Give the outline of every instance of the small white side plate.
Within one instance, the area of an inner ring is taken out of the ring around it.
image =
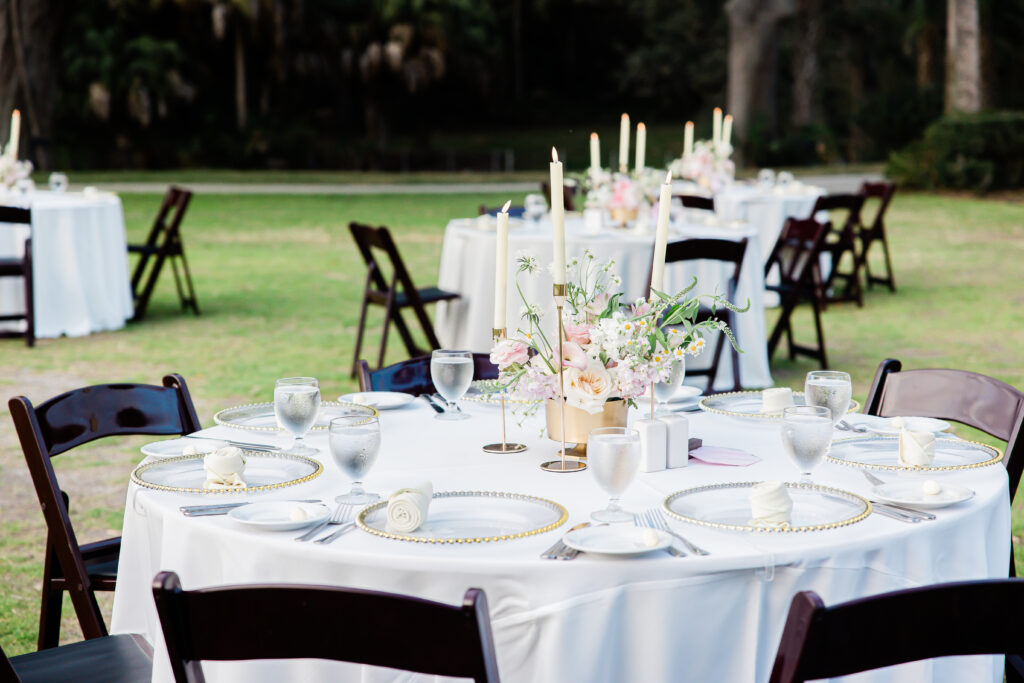
[[[231,510],[227,516],[244,525],[270,531],[284,531],[301,529],[326,520],[330,517],[331,511],[326,505],[319,503],[306,503],[291,501],[262,501],[264,502],[251,503]],[[307,517],[301,520],[292,519],[292,512],[297,509],[301,509],[306,513]]]
[[[669,399],[668,403],[671,404],[689,402],[703,394],[703,391],[698,387],[685,385],[681,385],[674,395]]]
[[[381,410],[388,410],[402,407],[413,401],[415,397],[410,394],[400,392],[380,391],[369,391],[347,394],[339,397],[339,401],[355,403],[372,407]]]
[[[623,524],[612,524],[587,527],[568,532],[563,538],[563,542],[569,547],[586,553],[623,556],[634,556],[666,549],[671,543],[671,536],[663,531]],[[656,543],[648,544],[650,540],[656,539]]]
[[[898,435],[900,430],[892,426],[893,419],[858,413],[850,413],[843,418],[852,425],[864,425],[873,433],[892,436]],[[903,417],[905,428],[912,431],[920,431],[938,433],[946,432],[951,427],[950,423],[943,420],[925,417]]]
[[[941,491],[936,495],[926,495],[923,490],[923,480],[919,479],[914,481],[888,483],[874,487],[874,493],[881,501],[921,509],[941,508],[971,499],[974,495],[974,491],[966,487],[952,484],[941,483]]]
[[[195,448],[198,455],[204,455],[229,445],[224,441],[209,439],[198,439],[182,437],[145,444],[141,448],[142,453],[148,456],[163,458],[183,456],[185,448],[190,446]]]

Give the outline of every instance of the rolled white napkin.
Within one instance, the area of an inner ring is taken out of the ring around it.
[[[214,489],[245,488],[247,484],[242,477],[245,469],[245,459],[241,449],[233,446],[228,446],[207,454],[204,458],[204,467],[207,477],[203,488]]]
[[[765,389],[762,392],[762,412],[768,414],[781,413],[783,409],[794,405],[792,389],[787,387]]]
[[[790,524],[793,504],[784,484],[780,482],[763,482],[752,487],[749,495],[752,517],[751,524],[757,526],[785,526]]]
[[[426,522],[433,493],[433,487],[431,482],[425,481],[414,487],[400,489],[392,494],[389,498],[387,506],[387,525],[390,530],[405,534],[413,532]]]
[[[932,432],[913,431],[901,428],[899,439],[899,449],[898,460],[900,465],[907,466],[927,466],[931,464],[935,455],[935,436]]]

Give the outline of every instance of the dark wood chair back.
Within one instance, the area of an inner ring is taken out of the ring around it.
[[[569,211],[575,211],[575,197],[580,187],[575,184],[564,184],[563,189],[564,210]],[[550,208],[551,201],[550,183],[547,181],[541,181],[541,190]]]
[[[199,308],[185,254],[181,232],[181,226],[192,197],[192,192],[173,185],[168,188],[146,240],[144,244],[132,244],[128,246],[129,252],[140,254],[133,273],[131,283],[135,304],[134,320],[140,320],[144,317],[158,278],[165,261],[170,261],[175,280],[176,289],[183,309],[191,308],[195,314],[199,315]],[[179,275],[179,262],[182,271]]]
[[[700,195],[682,194],[675,194],[672,198],[679,198],[684,208],[704,210],[715,212],[714,198]]]
[[[896,288],[894,280],[891,255],[884,218],[896,190],[896,185],[892,183],[880,182],[863,182],[859,193],[866,199],[878,199],[878,207],[874,218],[869,224],[862,222],[858,235],[861,245],[860,256],[865,272],[865,279],[869,288],[876,284],[883,284],[889,287],[890,291],[895,292]],[[884,260],[886,271],[884,276],[873,274],[867,256],[870,247],[876,242],[880,243],[883,249]]]
[[[1007,619],[1024,609],[1024,581],[1004,579],[942,584],[887,593],[826,607],[818,595],[809,591],[799,593],[793,598],[769,682],[774,683],[794,683],[842,676],[898,664],[952,655],[1003,654],[1024,655],[1024,642],[1015,628],[1009,627]],[[950,625],[951,614],[956,621],[955,628]]]
[[[861,187],[859,194],[866,200],[870,198],[879,199],[879,204],[874,219],[868,224],[864,223],[863,226],[869,229],[883,223],[885,215],[888,209],[897,187],[894,183],[880,182],[864,182]]]
[[[427,355],[411,359],[372,371],[365,359],[357,362],[357,376],[361,391],[395,391],[416,395],[437,393],[430,375],[430,363],[431,357]],[[491,363],[488,353],[473,353],[474,380],[495,379],[499,376],[497,366]]]
[[[17,337],[24,337],[27,346],[34,347],[35,341],[34,287],[31,232],[24,242],[24,251],[22,257],[0,257],[0,278],[15,278],[23,281],[24,301],[24,313],[0,313],[0,322],[25,320],[25,332],[0,330],[0,338]],[[32,226],[31,209],[10,206],[0,206],[0,228],[5,224]]]
[[[119,538],[79,546],[69,517],[67,496],[61,490],[51,462],[52,458],[83,444],[106,437],[143,434],[154,435],[189,434],[201,428],[185,381],[179,374],[164,376],[162,386],[135,384],[106,384],[72,390],[34,406],[24,395],[10,399],[9,407],[47,526],[47,556],[44,578],[39,644],[40,649],[57,645],[59,636],[61,595],[64,590],[69,590],[84,637],[89,638],[104,636],[107,632],[93,590],[112,590],[116,582],[116,565],[120,542]],[[89,570],[100,565],[104,567],[102,577]]]
[[[845,281],[841,293],[831,294],[826,301],[855,301],[859,306],[863,306],[863,293],[860,277],[860,273],[863,263],[856,245],[856,239],[861,223],[860,214],[865,198],[858,194],[832,194],[818,197],[809,217],[813,218],[821,211],[833,212],[838,211],[846,213],[845,218],[840,222],[833,222],[830,215],[830,232],[826,235],[824,250],[831,254],[832,263],[831,268],[822,288],[822,292],[839,291],[833,284],[838,277]],[[842,264],[843,256],[850,253],[850,265],[848,270],[843,270]]]
[[[200,662],[263,659],[328,659],[443,676],[470,678],[479,683],[498,683],[499,677],[486,597],[481,589],[469,588],[460,607],[410,597],[373,591],[326,586],[288,585],[257,585],[183,591],[177,574],[163,571],[154,580],[153,591],[175,680],[179,683],[200,683],[205,680]],[[361,616],[358,628],[331,628],[345,614]],[[396,625],[416,636],[395,647],[394,636]]]
[[[21,683],[21,679],[1,646],[0,648],[0,680],[4,683]]]

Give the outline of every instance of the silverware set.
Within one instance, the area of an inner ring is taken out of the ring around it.
[[[192,517],[226,515],[233,509],[247,505],[249,501],[231,503],[181,506],[179,509],[184,515]],[[318,503],[322,501],[316,499],[300,500],[290,502],[314,503]]]
[[[929,521],[937,519],[935,515],[924,511],[896,504],[870,500],[873,511],[890,518],[909,523],[918,523],[922,521]],[[862,471],[862,473],[869,482],[874,486],[880,486],[885,484],[885,481],[867,471]]]
[[[183,436],[185,438],[208,441],[217,441],[224,442],[232,446],[245,450],[264,452],[280,452],[282,448],[268,444],[252,443],[224,439],[220,439],[213,437],[205,437],[188,434]]]
[[[445,413],[448,409],[448,404],[445,399],[435,392],[434,394],[421,394],[420,397],[424,399],[433,410],[438,413]],[[461,413],[462,410],[457,403],[453,405],[453,412]]]
[[[634,516],[634,525],[640,527],[645,527],[666,532],[682,543],[686,547],[689,554],[700,556],[706,556],[710,554],[670,528],[660,508],[651,508]],[[681,551],[672,544],[668,550],[677,557],[687,556],[686,552]]]
[[[578,556],[580,551],[569,547],[560,539],[540,555],[541,559],[566,560],[571,560]],[[585,522],[571,527],[568,531],[570,532],[590,526],[590,522]]]
[[[328,527],[340,525],[338,529],[314,541],[315,543],[323,545],[329,544],[354,527],[355,523],[353,519],[355,506],[340,503],[328,520],[320,523],[296,538],[296,542],[305,542],[311,540]]]
[[[861,424],[857,425],[853,425],[846,421],[841,419],[835,426],[835,428],[844,431],[849,431],[862,434],[870,431],[866,425]]]

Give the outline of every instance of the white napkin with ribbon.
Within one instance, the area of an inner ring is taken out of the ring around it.
[[[233,446],[228,446],[207,454],[204,458],[204,467],[207,477],[203,488],[214,489],[245,488],[247,484],[242,477],[246,463],[241,449]]]
[[[433,493],[433,487],[431,482],[425,481],[414,487],[400,489],[392,494],[389,498],[387,506],[387,527],[395,532],[405,534],[413,532],[426,522]]]
[[[784,484],[780,482],[762,482],[752,487],[749,496],[752,517],[751,524],[755,526],[785,526],[790,524],[793,504]]]
[[[770,388],[762,391],[762,412],[766,414],[774,414],[781,413],[783,409],[794,405],[792,389],[787,387],[781,387],[779,388]]]
[[[914,431],[901,428],[899,438],[899,449],[898,460],[900,465],[907,466],[927,466],[931,464],[935,455],[935,436],[932,432]]]

